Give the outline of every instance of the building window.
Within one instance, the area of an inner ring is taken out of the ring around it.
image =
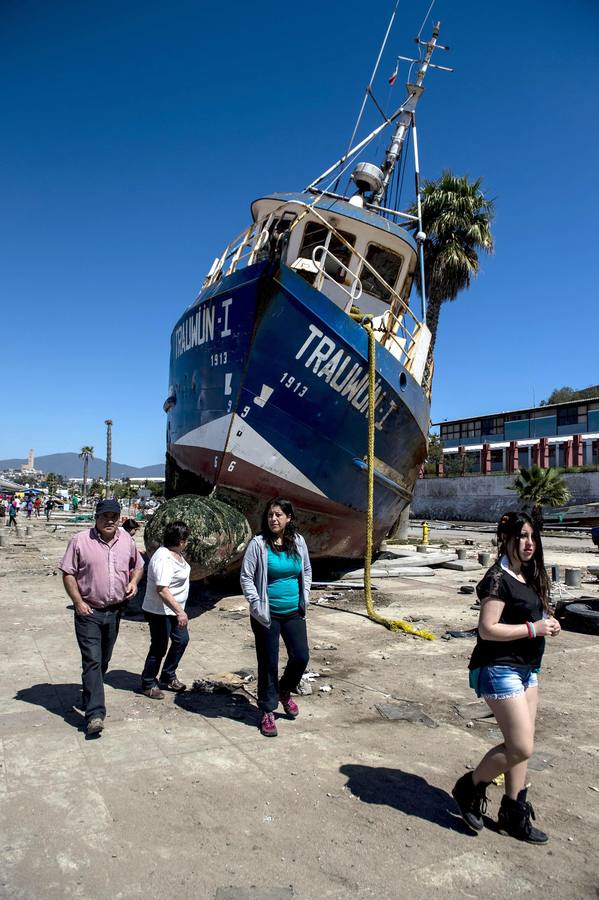
[[[529,419],[531,413],[527,412],[513,412],[515,413],[510,413],[505,416],[505,421],[511,422],[512,421],[517,421]]]
[[[500,416],[498,417],[491,417],[483,419],[481,427],[483,435],[502,435],[504,430],[504,418]]]
[[[401,256],[389,250],[374,244],[369,244],[366,255],[366,260],[388,285],[393,288],[396,283],[403,261]],[[363,291],[382,300],[389,301],[392,295],[367,267],[363,265],[360,274]]]
[[[557,422],[558,426],[563,426],[580,425],[582,430],[586,430],[587,422],[586,405],[582,406],[573,405],[565,407],[558,407],[557,412]]]
[[[441,425],[441,440],[459,440],[460,436],[460,423],[452,423],[445,425]]]
[[[557,420],[558,426],[570,425],[577,424],[578,420],[578,411],[576,406],[568,406],[568,407],[557,408]]]
[[[474,421],[466,422],[462,423],[461,430],[461,437],[476,437],[481,435],[481,420],[476,420]]]

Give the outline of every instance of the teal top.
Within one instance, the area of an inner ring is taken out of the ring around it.
[[[301,569],[301,559],[284,552],[276,552],[267,546],[267,563],[268,597],[271,613],[284,615],[295,612],[299,609],[299,577]]]

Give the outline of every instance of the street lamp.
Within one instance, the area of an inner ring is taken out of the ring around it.
[[[104,421],[107,428],[106,464],[105,477],[105,497],[108,498],[110,489],[111,473],[112,449],[112,430],[113,420],[108,419]]]

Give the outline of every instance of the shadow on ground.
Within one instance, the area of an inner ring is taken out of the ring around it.
[[[121,669],[110,669],[104,677],[104,683],[115,689],[130,692],[137,693],[141,693],[141,672],[134,673]]]
[[[83,728],[84,722],[83,715],[75,711],[74,707],[79,708],[81,701],[81,684],[70,683],[60,684],[41,683],[17,691],[14,699],[41,707],[54,714],[61,717],[68,724],[78,728]]]
[[[224,693],[204,694],[192,691],[188,691],[175,695],[175,704],[189,712],[196,713],[208,718],[229,718],[255,728],[259,722],[259,712],[256,706],[250,702],[249,698],[242,694],[236,693]]]
[[[398,769],[351,764],[340,766],[339,772],[348,778],[347,787],[354,795],[366,803],[387,805],[406,814],[420,818],[442,827],[470,836],[474,836],[457,814],[453,813],[454,802],[450,795],[441,789],[429,784],[424,778]]]

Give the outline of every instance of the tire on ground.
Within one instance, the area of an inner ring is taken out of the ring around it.
[[[561,619],[562,627],[567,630],[588,634],[599,634],[599,600],[589,600],[584,602],[579,602],[569,603],[563,612],[563,615]]]

